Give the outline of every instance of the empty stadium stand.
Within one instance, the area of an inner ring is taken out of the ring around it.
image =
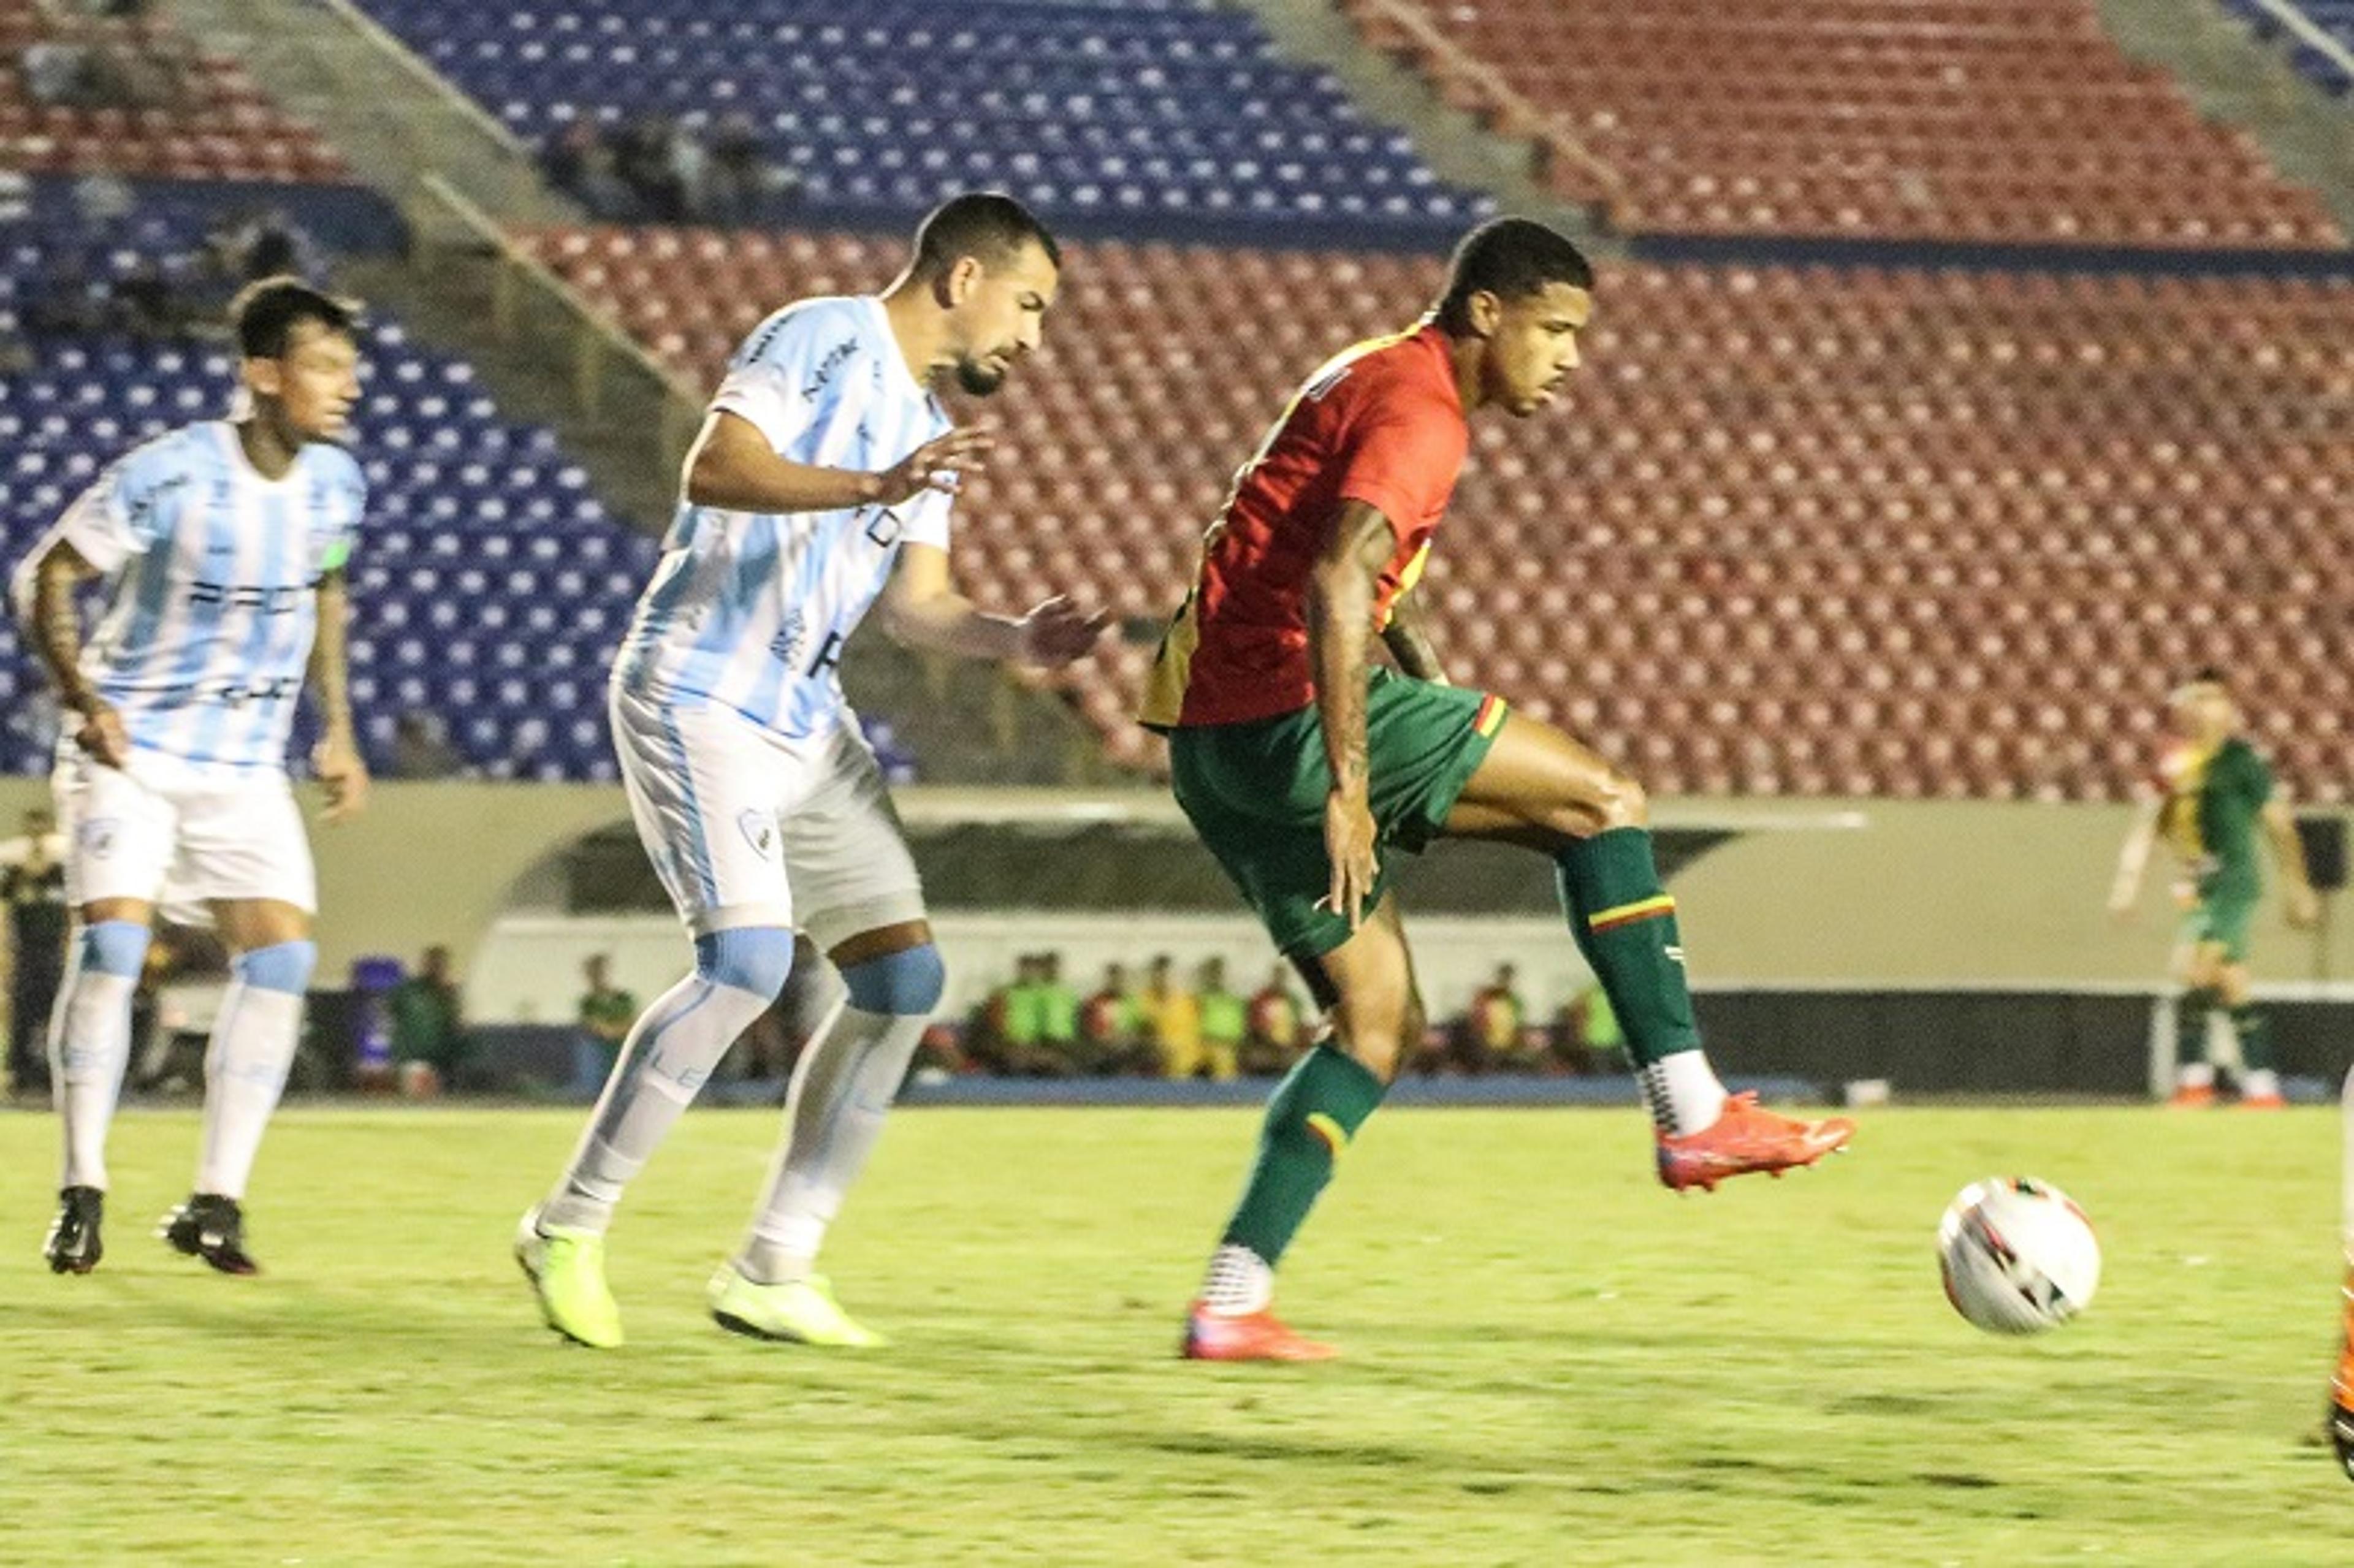
[[[1369,122],[1332,80],[1279,59],[1247,13],[1181,0],[885,0],[848,8],[827,0],[747,0],[720,10],[689,0],[579,0],[558,7],[508,0],[366,0],[367,11],[527,142],[542,144],[583,116],[610,127],[653,113],[701,132],[730,112],[751,116],[771,155],[797,171],[807,211],[897,219],[961,188],[1003,187],[1066,223],[1103,222],[1187,232],[1221,228],[1332,228],[1414,238],[1450,234],[1490,207],[1487,198],[1437,181],[1400,133]]]
[[[1631,232],[1713,236],[1781,236],[2167,248],[2337,249],[2347,240],[2316,196],[2275,174],[2253,137],[2202,119],[2165,72],[2129,61],[2103,32],[2092,0],[1722,0],[1702,8],[1666,0],[1564,7],[1550,0],[1341,0],[1371,44],[1418,61],[1456,101],[1479,107],[1484,79],[1510,88],[1616,173],[1625,196],[1615,219]],[[1432,28],[1469,58],[1469,67],[1440,60],[1425,35]],[[1587,172],[1564,167],[1577,195],[1585,194]]]

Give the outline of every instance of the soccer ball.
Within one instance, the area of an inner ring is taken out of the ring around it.
[[[1972,1324],[1991,1333],[2035,1334],[2069,1320],[2092,1301],[2102,1268],[2099,1244],[2084,1211],[2054,1186],[2029,1178],[1989,1178],[1966,1187],[1947,1208],[1939,1226],[1938,1245],[1945,1292],[1956,1309]]]

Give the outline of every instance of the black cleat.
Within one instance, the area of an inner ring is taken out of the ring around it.
[[[95,1268],[103,1254],[101,1232],[103,1212],[103,1191],[87,1186],[77,1185],[61,1188],[58,1213],[44,1240],[43,1254],[53,1273],[86,1275]]]
[[[244,1249],[242,1210],[237,1201],[223,1196],[198,1193],[165,1216],[158,1234],[178,1253],[200,1258],[217,1271],[239,1277],[260,1274],[260,1266]]]

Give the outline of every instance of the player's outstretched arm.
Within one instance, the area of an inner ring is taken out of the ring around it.
[[[2319,899],[2312,885],[2302,839],[2297,832],[2290,804],[2277,789],[2262,807],[2261,817],[2279,874],[2283,880],[2288,923],[2296,929],[2310,929],[2318,923]]]
[[[1331,785],[1325,810],[1325,838],[1331,874],[1325,905],[1348,920],[1352,930],[1360,926],[1377,874],[1376,828],[1371,813],[1366,711],[1368,660],[1376,584],[1395,546],[1395,535],[1383,512],[1364,502],[1349,500],[1333,517],[1311,573],[1307,602],[1309,651]]]
[[[57,692],[61,707],[80,716],[76,741],[91,758],[104,765],[120,768],[130,761],[129,737],[119,715],[92,686],[80,669],[82,630],[74,595],[80,584],[100,574],[67,539],[56,538],[21,573],[16,598],[19,617]]]
[[[1021,619],[983,613],[954,588],[948,553],[935,545],[904,543],[880,606],[886,631],[903,645],[969,657],[1055,668],[1072,662],[1095,644],[1108,621],[1108,612],[1082,610],[1059,595],[1044,601]]]
[[[1392,605],[1390,620],[1383,631],[1383,640],[1399,671],[1415,679],[1443,685],[1451,683],[1429,634],[1421,592],[1418,588],[1403,592]]]
[[[2146,796],[2137,800],[2135,820],[2121,848],[2108,904],[2112,916],[2121,921],[2129,919],[2138,900],[2143,877],[2157,836],[2162,803],[2154,798]]]
[[[873,471],[827,468],[797,462],[779,456],[756,425],[736,414],[717,409],[710,412],[685,461],[682,486],[690,504],[770,514],[833,511],[866,505],[896,506],[928,490],[953,492],[963,471],[978,470],[993,438],[984,429],[956,429],[925,443],[888,469]]]
[[[370,779],[358,743],[348,694],[346,637],[348,619],[348,590],[345,573],[340,567],[323,574],[316,589],[316,630],[307,671],[308,684],[320,706],[323,731],[314,755],[314,766],[327,796],[326,818],[331,823],[346,820],[365,808]]]

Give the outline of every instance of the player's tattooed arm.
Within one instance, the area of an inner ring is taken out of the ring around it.
[[[1354,928],[1360,925],[1376,877],[1375,825],[1370,810],[1366,706],[1371,625],[1378,577],[1394,550],[1394,534],[1377,507],[1350,500],[1334,514],[1311,574],[1307,603],[1309,651],[1331,785],[1325,810],[1325,838],[1331,874],[1325,904]]]
[[[61,707],[80,716],[76,740],[90,757],[104,765],[120,768],[129,763],[130,750],[126,731],[119,715],[89,681],[80,669],[82,626],[74,594],[81,583],[98,575],[95,567],[68,541],[55,541],[34,566],[28,631],[57,691]]]
[[[322,576],[316,589],[316,628],[307,671],[308,683],[320,709],[323,732],[314,755],[314,767],[328,797],[327,819],[339,822],[364,808],[370,779],[357,742],[347,677],[348,587],[345,572],[339,567]]]
[[[1412,678],[1441,685],[1451,683],[1428,633],[1420,591],[1408,589],[1393,603],[1390,621],[1383,632],[1383,640],[1398,669]]]
[[[927,491],[954,492],[964,471],[980,469],[992,439],[986,429],[954,429],[919,446],[890,468],[871,472],[800,463],[779,456],[751,421],[723,409],[709,413],[684,464],[683,493],[691,504],[771,514],[833,511],[869,505],[896,506]]]

